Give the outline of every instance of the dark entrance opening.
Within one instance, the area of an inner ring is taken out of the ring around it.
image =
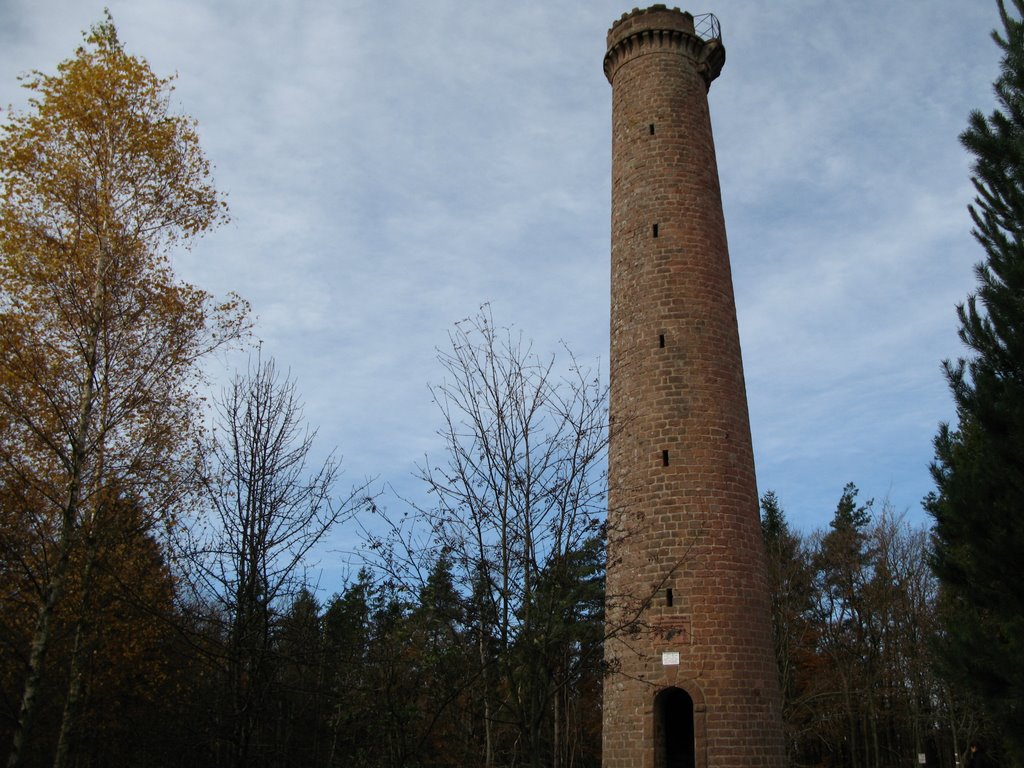
[[[695,768],[695,740],[693,700],[683,689],[671,687],[660,692],[655,698],[654,706],[655,728],[655,768]]]

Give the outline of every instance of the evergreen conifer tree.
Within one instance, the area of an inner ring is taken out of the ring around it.
[[[938,489],[925,502],[934,519],[932,564],[942,586],[944,625],[938,648],[947,676],[957,689],[977,696],[1005,747],[1010,762],[1024,765],[1024,581],[1020,574],[1020,561],[1024,554],[1024,21],[1024,0],[1012,0],[1013,16],[1004,0],[998,0],[1003,30],[992,34],[1004,57],[994,86],[998,108],[988,117],[975,110],[960,140],[974,157],[973,175],[976,197],[970,209],[976,238],[985,250],[985,260],[976,266],[978,290],[957,308],[960,324],[959,336],[969,350],[968,357],[944,365],[956,407],[957,425],[941,425],[935,441],[936,457],[931,469]]]

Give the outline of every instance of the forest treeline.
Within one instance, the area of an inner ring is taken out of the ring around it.
[[[306,587],[273,602],[258,597],[246,615],[184,596],[157,538],[133,531],[128,510],[120,540],[104,547],[96,560],[96,586],[84,639],[90,651],[71,764],[193,766],[364,766],[371,767],[493,765],[600,766],[603,615],[603,552],[600,535],[586,540],[563,567],[552,563],[539,577],[533,600],[545,612],[543,628],[520,625],[528,606],[517,607],[517,641],[505,645],[498,616],[481,612],[480,603],[460,586],[451,549],[427,563],[419,589],[410,589],[371,561],[339,593],[320,599]],[[829,527],[806,535],[792,530],[774,493],[764,495],[762,511],[789,765],[857,767],[914,764],[923,753],[927,765],[951,765],[986,725],[970,695],[953,689],[936,674],[929,640],[938,627],[938,585],[926,562],[927,531],[910,525],[886,505],[860,504],[852,484],[843,491]],[[63,713],[76,619],[60,616],[41,704],[26,765],[50,764]],[[23,621],[16,654],[5,654],[2,695],[10,718],[23,675],[29,622]],[[30,593],[16,601],[6,592],[1,620],[8,639],[19,626],[15,606],[32,603]]]
[[[929,534],[926,528],[911,525],[885,502],[876,510],[872,501],[858,502],[858,489],[851,483],[844,488],[828,528],[804,534],[791,528],[776,495],[770,491],[762,497],[762,531],[765,539],[772,607],[772,624],[782,692],[787,755],[790,764],[856,767],[909,765],[954,766],[962,762],[970,742],[979,739],[986,730],[979,707],[967,691],[954,688],[939,675],[932,644],[940,626],[939,584],[928,564]]]
[[[444,378],[430,390],[437,408],[439,452],[417,468],[424,501],[392,500],[364,484],[345,488],[335,455],[320,459],[295,380],[250,343],[251,319],[244,299],[215,297],[175,278],[169,256],[227,220],[192,120],[169,111],[173,83],[124,50],[109,14],[53,76],[34,72],[23,83],[34,94],[27,112],[10,114],[0,129],[0,739],[8,767],[164,766],[171,768],[452,766],[594,768],[600,765],[604,640],[643,627],[606,625],[604,611],[608,420],[606,385],[567,351],[540,354],[518,333],[495,324],[488,308],[454,326],[437,359]],[[1023,543],[1024,297],[1024,25],[999,2],[1005,32],[993,36],[1005,55],[993,116],[974,115],[962,140],[975,159],[975,235],[986,251],[977,293],[958,309],[969,358],[945,364],[958,421],[939,427],[933,471],[937,490],[924,501],[935,526],[913,527],[890,505],[860,500],[853,484],[842,489],[829,526],[809,534],[792,529],[775,493],[763,496],[761,510],[788,761],[793,766],[880,768],[910,764],[954,768],[979,736],[993,740],[1004,766],[1020,765],[1024,746],[1024,615],[1017,567]],[[361,538],[348,581],[328,595],[311,578],[312,555],[338,525]],[[215,351],[251,348],[247,365],[206,405],[205,365]]]

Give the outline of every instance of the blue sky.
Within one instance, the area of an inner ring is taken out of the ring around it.
[[[610,187],[610,89],[601,71],[607,28],[629,7],[609,0],[497,3],[442,0],[304,0],[278,4],[257,0],[106,0],[128,50],[147,58],[158,74],[178,73],[176,105],[199,120],[202,142],[231,206],[233,221],[175,259],[179,275],[219,295],[233,289],[252,303],[264,349],[296,377],[323,452],[337,446],[350,483],[373,478],[415,498],[414,464],[440,449],[433,432],[440,424],[426,385],[442,375],[434,356],[452,324],[489,301],[497,322],[517,326],[545,353],[566,342],[579,358],[607,368]],[[954,308],[975,286],[971,268],[983,255],[969,234],[970,161],[957,142],[971,108],[990,110],[999,52],[988,36],[998,22],[995,0],[829,3],[806,0],[722,0],[687,10],[718,15],[729,59],[710,96],[733,269],[760,490],[775,489],[793,524],[807,531],[827,524],[846,481],[920,523],[936,424],[953,416],[939,361],[959,355]],[[101,18],[104,3],[78,0],[0,0],[0,105],[25,106],[16,76],[33,68],[48,71],[73,54],[84,29]],[[219,378],[245,359],[229,359],[212,366]],[[387,493],[383,503],[396,510],[403,504]],[[338,567],[327,553],[325,571]]]

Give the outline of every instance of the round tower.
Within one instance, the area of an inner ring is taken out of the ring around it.
[[[730,267],[707,95],[726,58],[716,20],[657,5],[623,15],[609,30],[604,70],[613,90],[611,329],[611,442],[609,464],[609,557],[607,577],[608,666],[604,697],[603,763],[608,768],[676,768],[779,767],[784,761],[780,705],[748,414]]]

